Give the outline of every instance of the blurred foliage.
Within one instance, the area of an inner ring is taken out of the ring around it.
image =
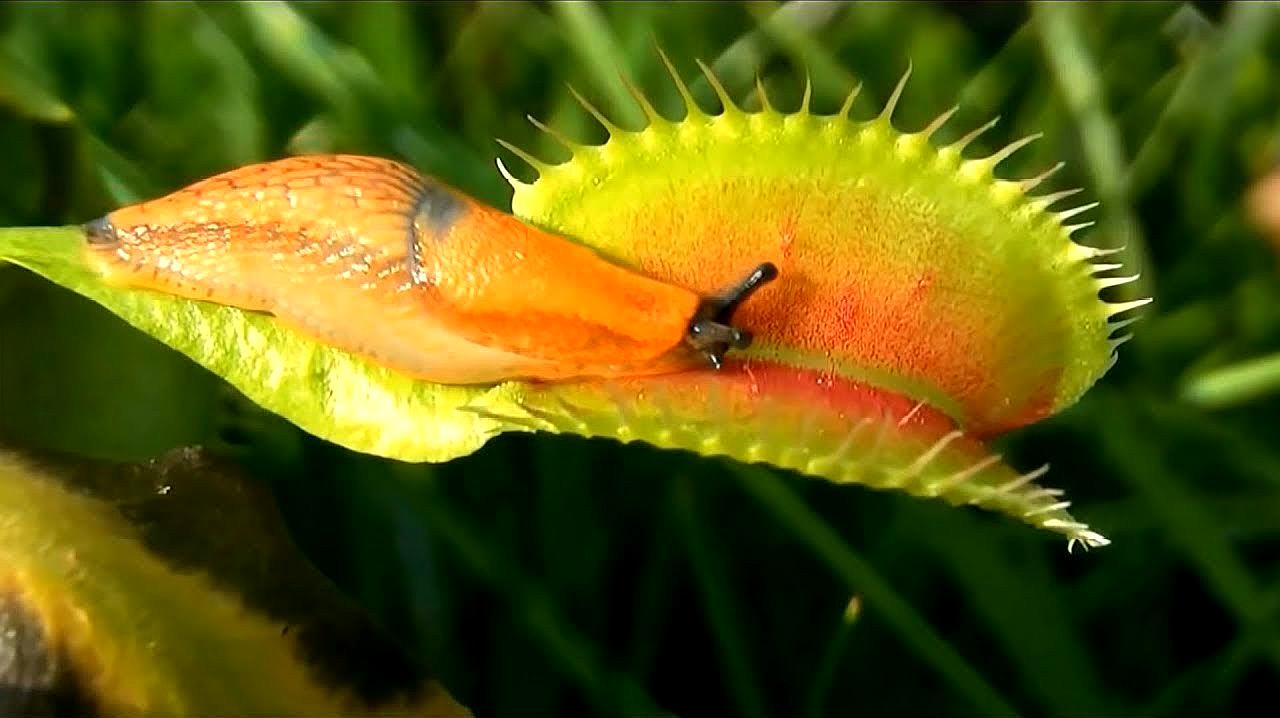
[[[291,541],[269,492],[228,461],[195,449],[179,449],[141,465],[86,461],[63,456],[32,456],[0,450],[0,714],[18,716],[73,715],[266,715],[405,714],[423,716],[456,716],[464,712],[392,638],[309,564]]]
[[[919,127],[960,100],[948,140],[998,114],[1004,119],[975,152],[1039,130],[1046,134],[1004,170],[1022,177],[1062,159],[1068,165],[1053,181],[1104,200],[1103,220],[1084,241],[1126,248],[1157,300],[1106,379],[1073,409],[1001,441],[1015,466],[1052,462],[1054,480],[1074,497],[1078,515],[1114,539],[1111,548],[1068,556],[1059,541],[1003,519],[923,501],[647,448],[561,437],[502,436],[474,455],[445,465],[403,465],[340,451],[251,406],[206,372],[83,300],[12,267],[0,267],[0,439],[109,459],[143,459],[192,442],[234,453],[272,488],[297,539],[314,562],[437,670],[450,691],[480,714],[648,713],[772,715],[877,714],[1228,714],[1266,703],[1280,677],[1280,413],[1273,355],[1280,350],[1280,284],[1275,250],[1247,220],[1242,198],[1280,155],[1280,7],[1264,3],[641,3],[321,4],[0,4],[0,225],[73,223],[244,162],[301,151],[342,150],[401,157],[499,207],[510,195],[493,166],[497,136],[555,158],[557,149],[522,119],[527,112],[582,140],[602,137],[563,86],[570,82],[615,116],[637,120],[613,73],[621,67],[673,117],[681,106],[652,49],[656,39],[687,73],[700,56],[744,99],[757,71],[780,108],[796,107],[808,72],[816,111],[833,112],[853,82],[866,83],[853,115],[870,116],[911,60],[915,70],[897,115],[902,128]],[[1238,368],[1265,372],[1221,402],[1200,379]],[[705,82],[694,91],[713,107]]]

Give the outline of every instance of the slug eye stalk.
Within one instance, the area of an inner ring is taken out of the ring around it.
[[[725,353],[731,349],[747,349],[753,340],[751,332],[731,326],[732,318],[737,309],[761,287],[777,278],[778,270],[774,264],[766,262],[761,264],[739,283],[719,296],[703,300],[690,323],[685,341],[695,349],[705,354],[713,366],[718,369],[722,366]]]

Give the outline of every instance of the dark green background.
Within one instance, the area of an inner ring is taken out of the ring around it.
[[[915,130],[959,100],[964,106],[940,136],[951,140],[997,113],[1004,119],[974,147],[988,151],[1034,130],[1046,136],[1003,166],[1006,176],[1023,176],[1066,159],[1051,189],[1079,186],[1105,203],[1087,242],[1127,246],[1157,300],[1113,371],[1075,408],[998,442],[1017,468],[1053,464],[1049,484],[1067,489],[1078,514],[1116,542],[1092,553],[1068,555],[1061,539],[979,511],[778,474],[776,479],[724,462],[636,446],[545,436],[503,436],[472,457],[439,466],[404,465],[352,454],[313,439],[246,403],[212,376],[85,301],[12,267],[0,267],[0,441],[106,458],[141,459],[182,444],[207,443],[240,457],[274,488],[299,541],[318,565],[424,656],[458,697],[484,714],[649,713],[764,715],[896,714],[1217,715],[1272,703],[1280,673],[1280,408],[1273,374],[1242,388],[1196,379],[1280,350],[1280,272],[1275,254],[1242,213],[1242,193],[1280,154],[1280,8],[1162,2],[1029,6],[1021,3],[913,4],[640,3],[584,5],[517,2],[484,4],[0,4],[0,225],[76,223],[242,163],[304,151],[341,150],[400,157],[500,207],[510,194],[493,166],[498,136],[557,159],[556,149],[523,120],[528,112],[585,141],[603,137],[563,86],[568,81],[629,127],[640,117],[621,95],[614,68],[623,68],[673,117],[680,103],[652,48],[659,42],[691,80],[696,57],[716,63],[732,93],[743,99],[757,71],[782,109],[797,106],[806,70],[813,76],[815,111],[834,112],[853,81],[866,81],[853,115],[873,116],[910,60],[915,70],[897,115],[899,126]],[[850,626],[841,619],[852,596],[862,595],[860,618]],[[694,92],[714,109],[705,81]]]

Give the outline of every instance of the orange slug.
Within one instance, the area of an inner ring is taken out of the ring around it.
[[[648,375],[721,364],[726,351],[748,347],[751,334],[730,324],[735,308],[778,273],[772,264],[761,264],[725,293],[711,297],[628,270],[571,241],[520,222],[398,162],[373,157],[328,155],[296,157],[248,166],[209,178],[162,198],[125,207],[84,225],[91,260],[108,282],[269,313],[301,333],[418,378],[449,384],[489,383],[509,379],[551,380]]]

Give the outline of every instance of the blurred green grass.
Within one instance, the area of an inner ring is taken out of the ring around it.
[[[248,406],[212,377],[93,306],[11,267],[0,267],[0,440],[110,458],[145,458],[182,443],[214,443],[245,458],[272,487],[308,555],[432,663],[455,695],[484,714],[888,714],[1223,715],[1266,703],[1280,674],[1280,416],[1274,356],[1280,351],[1280,263],[1243,216],[1242,194],[1280,155],[1280,8],[1260,3],[603,3],[315,4],[172,3],[5,3],[0,15],[0,224],[41,225],[77,222],[242,163],[294,152],[340,150],[401,157],[499,207],[510,195],[493,164],[498,136],[554,159],[559,151],[523,119],[526,112],[583,141],[604,135],[564,88],[569,82],[624,126],[641,121],[614,71],[622,68],[671,117],[681,103],[652,47],[659,42],[689,79],[697,57],[711,63],[747,107],[757,72],[779,108],[796,108],[808,73],[816,111],[835,112],[854,81],[865,82],[854,116],[873,115],[910,61],[915,69],[896,116],[910,130],[962,101],[942,140],[1002,115],[975,152],[1039,130],[1046,136],[1010,161],[1004,172],[1022,177],[1066,159],[1053,188],[1080,186],[1105,203],[1088,243],[1121,247],[1158,299],[1110,375],[1075,408],[1000,442],[1018,467],[1048,462],[1081,516],[1115,540],[1107,549],[1069,557],[1058,540],[993,516],[676,453],[561,437],[504,436],[470,458],[438,466],[403,465],[346,453]],[[857,621],[844,619],[852,595],[864,599]],[[700,101],[717,106],[706,82],[693,83]]]

